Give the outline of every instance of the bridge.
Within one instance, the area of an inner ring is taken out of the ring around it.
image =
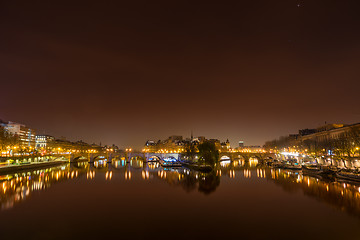
[[[154,153],[132,152],[101,152],[99,153],[71,153],[69,157],[69,161],[72,162],[80,161],[82,160],[86,161],[87,160],[91,163],[95,161],[104,159],[105,160],[109,162],[113,160],[125,160],[129,162],[133,159],[140,159],[146,162],[154,160],[162,160],[165,158],[174,158],[178,160],[179,160],[181,154],[177,153]]]
[[[123,151],[119,152],[110,152],[88,153],[82,153],[80,152],[64,154],[57,154],[41,156],[21,156],[7,157],[7,159],[12,159],[18,162],[26,161],[33,162],[62,159],[63,160],[68,159],[70,163],[74,162],[85,161],[92,163],[95,161],[103,160],[109,162],[116,160],[123,160],[129,162],[133,159],[138,159],[142,160],[146,162],[157,160],[162,160],[166,158],[173,158],[179,161],[181,154],[179,153],[160,153],[136,152],[130,152]],[[233,152],[220,152],[219,156],[221,160],[230,160],[232,161],[240,159],[247,161],[251,158],[256,158],[260,161],[267,157],[273,157],[274,154],[264,153]]]
[[[84,160],[84,161],[86,160],[91,163],[98,160],[103,160],[110,161],[110,162],[114,159],[120,158],[122,157],[122,153],[106,152],[100,152],[98,153],[71,153],[69,157],[69,161],[72,162],[74,162]]]
[[[141,152],[106,152],[102,153],[75,153],[70,155],[70,163],[81,159],[86,160],[86,158],[89,162],[93,162],[97,160],[106,159],[109,163],[113,160],[124,160],[129,162],[133,159],[140,159],[146,162],[157,160],[162,160],[165,158],[173,158],[179,161],[181,154],[179,153],[151,153],[145,152],[147,153]],[[220,152],[219,155],[220,160],[230,160],[232,161],[240,159],[247,161],[251,158],[256,158],[260,161],[264,160],[267,157],[275,157],[274,154],[267,153],[263,153],[237,152]]]

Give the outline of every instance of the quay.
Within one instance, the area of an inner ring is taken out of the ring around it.
[[[55,161],[45,162],[41,162],[33,163],[18,165],[9,165],[1,167],[0,168],[0,174],[6,174],[15,172],[32,170],[36,169],[52,167],[68,163],[70,162],[67,160],[53,160]]]

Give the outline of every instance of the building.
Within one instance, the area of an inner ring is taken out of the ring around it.
[[[19,141],[20,147],[30,147],[35,148],[36,139],[35,138],[36,134],[35,130],[32,129],[27,127],[23,124],[13,122],[9,121],[8,123],[2,123],[2,125],[5,129],[7,131],[10,133],[19,137]]]
[[[216,139],[207,139],[203,136],[194,137],[183,139],[183,137],[181,136],[171,136],[165,140],[160,140],[156,141],[152,140],[147,140],[143,149],[144,152],[157,152],[174,153],[184,152],[188,144],[196,145],[201,144],[207,141],[212,143],[215,145],[216,149],[226,152],[230,150],[230,143],[228,139],[225,142],[221,143],[220,140]]]
[[[156,141],[152,140],[147,140],[143,149],[144,152],[157,152],[172,153],[176,153],[183,152],[185,149],[185,145],[191,142],[195,143],[195,139],[196,139],[196,143],[200,140],[196,138],[186,139],[185,138],[184,140],[182,136],[174,135],[173,135],[164,140],[160,140]]]
[[[319,142],[323,141],[336,139],[340,137],[341,135],[355,127],[360,129],[360,123],[356,123],[356,124],[347,125],[343,124],[328,124],[315,129],[304,129],[307,131],[301,130],[299,130],[299,139],[298,137],[299,142],[310,141]]]
[[[220,150],[223,152],[229,151],[230,149],[230,143],[228,139],[227,138],[226,142],[223,142],[222,141],[221,146]]]
[[[145,149],[149,152],[154,152],[158,151],[157,142],[156,142],[153,140],[150,140],[146,141],[144,149]]]
[[[171,136],[167,139],[172,142],[178,141],[182,141],[183,139],[183,137],[182,136],[174,135],[172,136]]]
[[[200,144],[206,141],[206,138],[204,136],[200,136],[198,137],[194,137],[191,139],[191,143],[196,144]]]
[[[36,149],[38,149],[49,150],[53,148],[55,138],[53,136],[47,135],[36,135],[35,140],[36,144],[35,145]]]
[[[240,140],[238,144],[240,145],[237,147],[242,148],[244,147],[244,141],[242,140]]]

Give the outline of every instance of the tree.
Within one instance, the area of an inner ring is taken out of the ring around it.
[[[184,155],[190,160],[193,161],[197,151],[196,146],[192,143],[191,142],[185,145],[185,151]]]
[[[3,126],[0,126],[0,150],[5,150],[7,145],[6,140],[6,131]]]
[[[219,151],[217,150],[214,142],[206,141],[198,145],[199,155],[201,160],[210,165],[213,165],[218,161],[219,157]]]
[[[6,130],[3,126],[0,126],[0,150],[6,150],[8,146],[13,147],[19,144],[19,139],[17,135],[12,134]]]

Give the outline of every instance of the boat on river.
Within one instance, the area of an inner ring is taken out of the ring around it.
[[[308,174],[319,175],[324,173],[324,169],[319,165],[318,165],[312,164],[314,165],[303,165],[302,167],[303,173]]]
[[[284,167],[284,163],[283,162],[276,159],[274,160],[270,163],[269,164],[271,167],[276,168],[283,168]]]
[[[181,167],[182,165],[177,159],[173,158],[169,157],[171,158],[167,158],[159,159],[159,162],[162,167]]]
[[[335,167],[331,166],[327,166],[315,164],[311,164],[309,165],[303,165],[302,168],[302,172],[305,174],[310,175],[314,175],[326,177],[334,177],[338,171],[339,170]]]
[[[288,159],[285,163],[284,161],[283,167],[284,169],[297,170],[302,170],[302,166],[294,159]]]
[[[360,181],[360,171],[358,170],[353,170],[343,169],[336,172],[336,177],[342,179],[354,181]]]
[[[302,166],[298,163],[285,163],[283,167],[284,169],[297,170],[302,170]]]

